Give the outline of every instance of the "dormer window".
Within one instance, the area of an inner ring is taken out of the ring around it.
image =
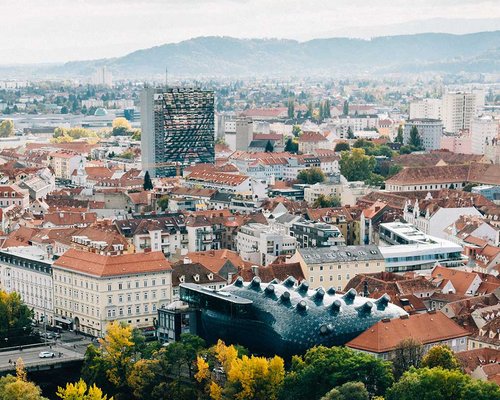
[[[185,276],[183,275],[179,277],[179,281],[182,283],[186,282],[185,281]]]
[[[199,278],[200,278],[198,274],[195,274],[193,277],[195,282],[199,282]]]
[[[211,273],[208,274],[208,278],[211,282],[213,279],[213,274]]]

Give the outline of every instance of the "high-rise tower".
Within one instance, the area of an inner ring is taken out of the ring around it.
[[[173,87],[164,89],[158,88],[145,88],[141,94],[141,120],[142,134],[141,138],[142,166],[144,171],[149,171],[151,176],[175,176],[178,170],[194,163],[214,163],[215,156],[214,151],[214,91],[193,88]]]

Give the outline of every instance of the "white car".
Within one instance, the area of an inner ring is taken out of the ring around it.
[[[50,351],[43,351],[39,353],[39,358],[51,358],[55,357],[55,353]]]

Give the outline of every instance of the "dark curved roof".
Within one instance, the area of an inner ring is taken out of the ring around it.
[[[319,345],[331,346],[344,344],[381,320],[396,318],[407,314],[403,309],[391,303],[389,296],[385,295],[376,300],[358,296],[355,290],[351,290],[344,294],[337,294],[333,288],[326,290],[322,288],[310,290],[307,281],[303,281],[299,286],[292,276],[280,283],[276,280],[263,284],[260,278],[256,277],[250,282],[245,282],[239,277],[234,284],[223,288],[217,293],[227,293],[253,302],[241,311],[219,307],[201,306],[202,335],[210,341],[215,341],[220,338],[228,342],[242,344],[255,353],[278,354],[285,356],[301,353],[314,346]],[[198,304],[208,304],[208,302],[199,302]],[[189,302],[189,295],[184,299]]]

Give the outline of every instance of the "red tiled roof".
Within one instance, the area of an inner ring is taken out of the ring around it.
[[[53,266],[62,268],[90,275],[101,277],[124,275],[158,272],[171,270],[171,266],[162,252],[158,252],[140,253],[108,256],[71,249],[63,254],[59,259],[54,262]]]
[[[467,336],[469,333],[441,312],[437,313],[426,313],[409,315],[409,317],[400,318],[384,321],[380,321],[354,339],[347,343],[346,346],[357,349],[375,353],[381,353],[393,351],[404,338],[412,338],[424,345]]]

